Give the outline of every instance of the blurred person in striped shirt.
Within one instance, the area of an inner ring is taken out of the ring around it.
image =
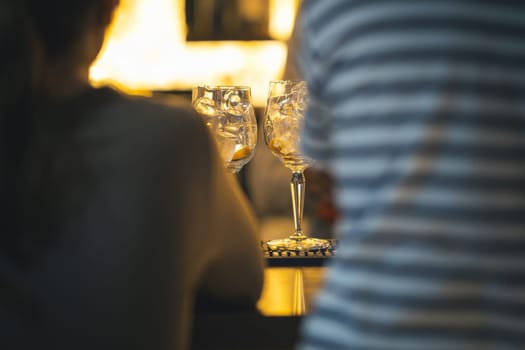
[[[303,150],[324,166],[333,178],[333,198],[340,216],[335,227],[339,243],[337,256],[330,264],[325,285],[317,299],[315,311],[305,319],[300,349],[389,349],[415,350],[438,349],[525,349],[525,1],[395,1],[305,0],[302,10],[301,51],[302,72],[308,81],[311,99],[304,126]]]

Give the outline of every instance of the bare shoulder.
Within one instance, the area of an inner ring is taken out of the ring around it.
[[[121,163],[127,163],[143,164],[149,166],[176,159],[180,162],[187,161],[186,157],[193,157],[193,165],[205,166],[210,156],[210,139],[206,127],[199,116],[193,111],[188,103],[183,103],[176,105],[166,105],[147,98],[135,97],[120,94],[109,88],[95,92],[93,97],[84,98],[82,104],[77,103],[75,109],[68,109],[69,114],[73,113],[84,118],[74,118],[82,121],[77,124],[78,138],[84,147],[107,154],[119,159]]]
[[[103,107],[99,108],[97,112],[98,118],[106,127],[112,130],[118,135],[137,140],[143,139],[150,140],[159,140],[167,138],[174,140],[178,140],[183,139],[188,141],[193,140],[193,142],[200,140],[202,141],[207,138],[207,133],[204,125],[199,117],[192,109],[189,102],[181,101],[175,104],[167,104],[148,98],[129,96],[110,91],[111,98],[108,98],[107,103],[101,104]]]
[[[119,98],[115,99],[113,104],[108,105],[109,111],[122,118],[129,123],[135,123],[143,127],[160,127],[171,128],[175,127],[196,128],[202,128],[202,123],[195,112],[191,108],[190,104],[183,101],[175,104],[168,104],[148,98],[132,96],[119,95]]]

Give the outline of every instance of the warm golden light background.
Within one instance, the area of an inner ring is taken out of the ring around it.
[[[239,84],[251,86],[255,105],[261,106],[265,103],[269,80],[280,78],[284,69],[287,51],[285,42],[292,31],[298,0],[269,0],[270,15],[268,32],[276,40],[258,41],[230,41],[186,42],[186,27],[184,15],[184,0],[121,0],[120,6],[116,13],[114,22],[108,33],[106,42],[97,60],[91,68],[90,77],[94,86],[109,84],[129,93],[146,94],[154,90],[188,90],[195,84]]]

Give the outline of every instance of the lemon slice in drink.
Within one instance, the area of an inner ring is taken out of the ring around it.
[[[236,150],[233,155],[232,158],[233,161],[239,160],[247,157],[251,154],[251,150],[250,148],[245,146],[242,146]]]
[[[269,149],[279,154],[282,154],[283,149],[285,148],[285,144],[279,139],[277,138],[271,139],[268,145]]]

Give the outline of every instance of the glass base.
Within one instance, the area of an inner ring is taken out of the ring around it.
[[[272,250],[279,251],[312,251],[330,248],[331,244],[328,240],[312,238],[307,238],[295,239],[290,237],[288,238],[271,240],[267,242],[268,247]]]

